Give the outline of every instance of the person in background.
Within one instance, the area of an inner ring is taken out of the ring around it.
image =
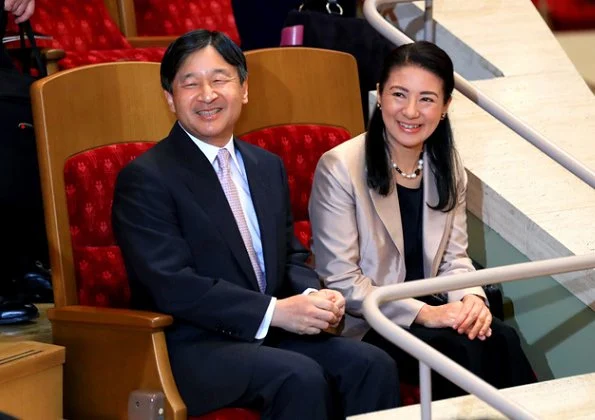
[[[22,23],[29,19],[33,14],[35,7],[35,0],[4,0],[4,11],[14,15],[16,23]],[[0,47],[0,69],[14,69],[14,65],[8,53],[4,47]],[[3,19],[2,23],[7,23]],[[0,29],[5,30],[5,28],[0,28]]]
[[[377,107],[370,121],[367,132],[340,145],[324,154],[317,166],[309,205],[316,269],[326,286],[343,294],[346,299],[345,335],[358,337],[389,352],[398,363],[401,379],[414,384],[418,379],[417,361],[372,330],[362,316],[362,301],[377,287],[420,279],[474,271],[474,267],[467,255],[466,192],[467,178],[455,148],[448,114],[454,83],[453,62],[444,51],[432,43],[421,41],[399,47],[386,57],[377,88]],[[498,388],[520,385],[536,381],[532,369],[520,346],[519,338],[514,329],[493,318],[482,287],[474,287],[434,295],[391,302],[380,307],[384,314],[397,324]],[[460,395],[463,390],[436,374],[433,383],[433,397],[442,398]]]
[[[190,415],[198,415],[227,406],[258,408],[263,419],[327,419],[391,408],[398,404],[399,392],[396,364],[388,354],[372,345],[349,340],[324,332],[338,325],[344,314],[344,300],[339,292],[321,289],[317,274],[305,263],[308,253],[293,235],[287,176],[280,157],[242,141],[232,135],[243,105],[249,101],[246,61],[243,52],[223,33],[197,29],[180,37],[169,46],[161,63],[161,81],[169,107],[178,119],[167,137],[123,169],[117,178],[113,207],[113,229],[127,268],[133,307],[171,314],[175,323],[165,332],[174,379]]]
[[[15,23],[21,23],[29,19],[33,15],[35,8],[35,0],[4,0],[4,10],[11,13],[15,16]]]

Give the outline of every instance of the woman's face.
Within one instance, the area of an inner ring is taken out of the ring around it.
[[[401,67],[397,67],[392,70],[382,92],[378,92],[378,98],[389,144],[393,147],[398,146],[415,149],[420,149],[425,141],[434,131],[442,118],[442,114],[447,112],[450,101],[450,97],[445,105],[445,100],[442,80],[433,73],[414,65],[408,65]]]

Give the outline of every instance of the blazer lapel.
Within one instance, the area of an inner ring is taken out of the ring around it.
[[[427,155],[423,154],[425,163],[423,171],[424,196],[423,211],[423,238],[424,260],[424,273],[425,277],[432,277],[436,275],[440,261],[439,257],[443,253],[438,251],[442,245],[443,248],[448,219],[452,212],[445,213],[439,210],[431,209],[428,204],[435,206],[438,202],[438,193],[436,183],[436,179],[431,169]]]
[[[395,185],[386,197],[379,194],[373,189],[369,188],[368,190],[376,211],[388,232],[391,239],[395,245],[401,257],[404,258],[404,245],[401,216],[399,209],[399,202],[396,187]]]
[[[235,139],[235,147],[240,151],[245,167],[252,200],[258,221],[262,246],[267,286],[266,291],[274,290],[277,277],[275,271],[278,258],[278,252],[275,240],[276,234],[275,230],[274,217],[271,213],[269,204],[272,199],[283,199],[283,197],[271,197],[269,184],[267,179],[262,176],[262,168],[259,167],[259,161],[257,155],[248,147],[242,142]]]
[[[255,289],[258,290],[258,283],[247,252],[232,211],[226,198],[216,173],[209,161],[188,136],[176,123],[170,135],[174,147],[176,162],[181,162],[183,167],[179,170],[185,183],[192,192],[197,203],[205,212],[207,216],[218,229],[240,266]]]

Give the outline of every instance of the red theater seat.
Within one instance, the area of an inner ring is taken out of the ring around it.
[[[128,394],[137,389],[163,392],[165,399],[166,419],[187,420],[186,408],[178,393],[170,368],[164,329],[173,322],[170,315],[128,309],[130,296],[126,272],[119,249],[114,240],[111,227],[111,208],[114,183],[120,169],[168,133],[174,120],[165,102],[159,82],[159,63],[129,62],[89,66],[55,74],[36,82],[32,88],[32,98],[40,159],[40,169],[50,248],[55,308],[48,311],[54,343],[65,347],[68,355],[64,368],[64,418],[127,418]],[[258,413],[237,408],[231,408],[210,413],[196,419],[253,420],[260,418]]]
[[[67,159],[64,168],[64,177],[74,265],[77,281],[78,304],[97,307],[129,308],[130,294],[127,275],[120,249],[116,244],[111,227],[111,211],[115,181],[118,173],[125,165],[155,144],[151,142],[133,142],[116,144],[99,147],[76,154]],[[257,420],[261,416],[255,411],[238,408],[230,408],[216,411],[203,416],[190,418],[197,420]]]
[[[221,31],[227,34],[236,44],[240,45],[240,40],[230,0],[135,0],[134,4],[138,35],[145,36],[178,36],[195,29],[204,29]]]
[[[37,0],[35,13],[31,19],[34,31],[43,34],[51,36],[52,40],[42,40],[38,42],[41,48],[61,49],[66,53],[65,57],[58,62],[59,69],[66,69],[88,64],[119,61],[149,61],[160,62],[165,50],[163,47],[143,48],[134,48],[121,32],[110,14],[103,0],[62,0],[58,1],[48,0]],[[16,31],[16,27],[13,23],[9,30]]]
[[[291,206],[294,219],[294,229],[297,237],[305,247],[310,248],[311,230],[308,214],[308,204],[315,169],[318,161],[324,152],[352,137],[346,129],[338,127],[311,125],[304,124],[302,125],[282,125],[252,132],[243,135],[242,139],[277,154],[282,158],[287,171],[290,193]]]
[[[291,206],[295,224],[294,229],[297,237],[304,246],[310,249],[311,231],[308,213],[308,204],[314,171],[321,154],[353,136],[363,132],[363,115],[359,99],[359,86],[355,59],[348,54],[327,50],[297,47],[277,48],[247,51],[246,56],[249,74],[249,102],[244,108],[236,127],[236,134],[244,140],[264,148],[280,156],[283,160],[287,171],[290,188]]]

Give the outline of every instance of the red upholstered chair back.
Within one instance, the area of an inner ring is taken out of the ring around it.
[[[154,145],[152,142],[135,142],[102,146],[76,154],[67,160],[64,167],[64,179],[74,264],[79,304],[94,306],[125,308],[129,306],[130,293],[127,276],[120,250],[115,241],[112,230],[111,215],[114,187],[118,172],[129,162]]]
[[[78,51],[120,49],[132,48],[129,44],[110,15],[103,0],[36,0],[36,7],[35,12],[31,19],[34,31],[54,37],[49,41],[40,41],[40,46],[44,46],[62,49],[66,51]]]
[[[36,82],[32,87],[32,100],[52,272],[52,277],[56,307],[81,303],[114,306],[127,306],[127,291],[119,286],[126,276],[119,268],[96,270],[97,263],[107,267],[121,267],[117,261],[120,257],[115,249],[110,222],[111,195],[117,172],[132,158],[151,146],[147,144],[133,144],[140,141],[154,142],[166,136],[175,120],[166,103],[160,83],[159,63],[125,62],[82,67],[53,74]],[[101,255],[107,258],[100,262],[96,261]]]
[[[231,0],[134,0],[138,35],[171,35],[178,36],[195,29],[204,29],[221,31],[227,34],[236,44],[240,45],[240,37],[237,29],[232,7]]]
[[[290,192],[291,206],[294,219],[296,236],[304,246],[310,248],[311,230],[308,214],[308,205],[315,168],[322,154],[351,137],[350,133],[345,128],[319,125],[299,124],[297,125],[283,125],[255,131],[243,135],[241,139],[277,154],[282,158],[287,171]]]
[[[165,50],[163,47],[133,48],[120,30],[110,14],[103,0],[37,0],[35,13],[31,19],[34,31],[51,36],[52,40],[41,40],[37,43],[43,48],[57,48],[65,51],[66,55],[58,64],[60,69],[68,69],[84,65],[120,61],[149,61],[160,62]],[[16,25],[12,21],[10,31],[17,31]]]
[[[322,154],[340,143],[364,131],[357,67],[354,57],[344,53],[321,49],[297,47],[282,47],[268,49],[248,51],[246,57],[249,75],[249,102],[244,108],[236,126],[236,136],[281,156],[287,169],[296,235],[305,247],[310,247],[311,232],[308,214],[308,204],[315,167]]]

